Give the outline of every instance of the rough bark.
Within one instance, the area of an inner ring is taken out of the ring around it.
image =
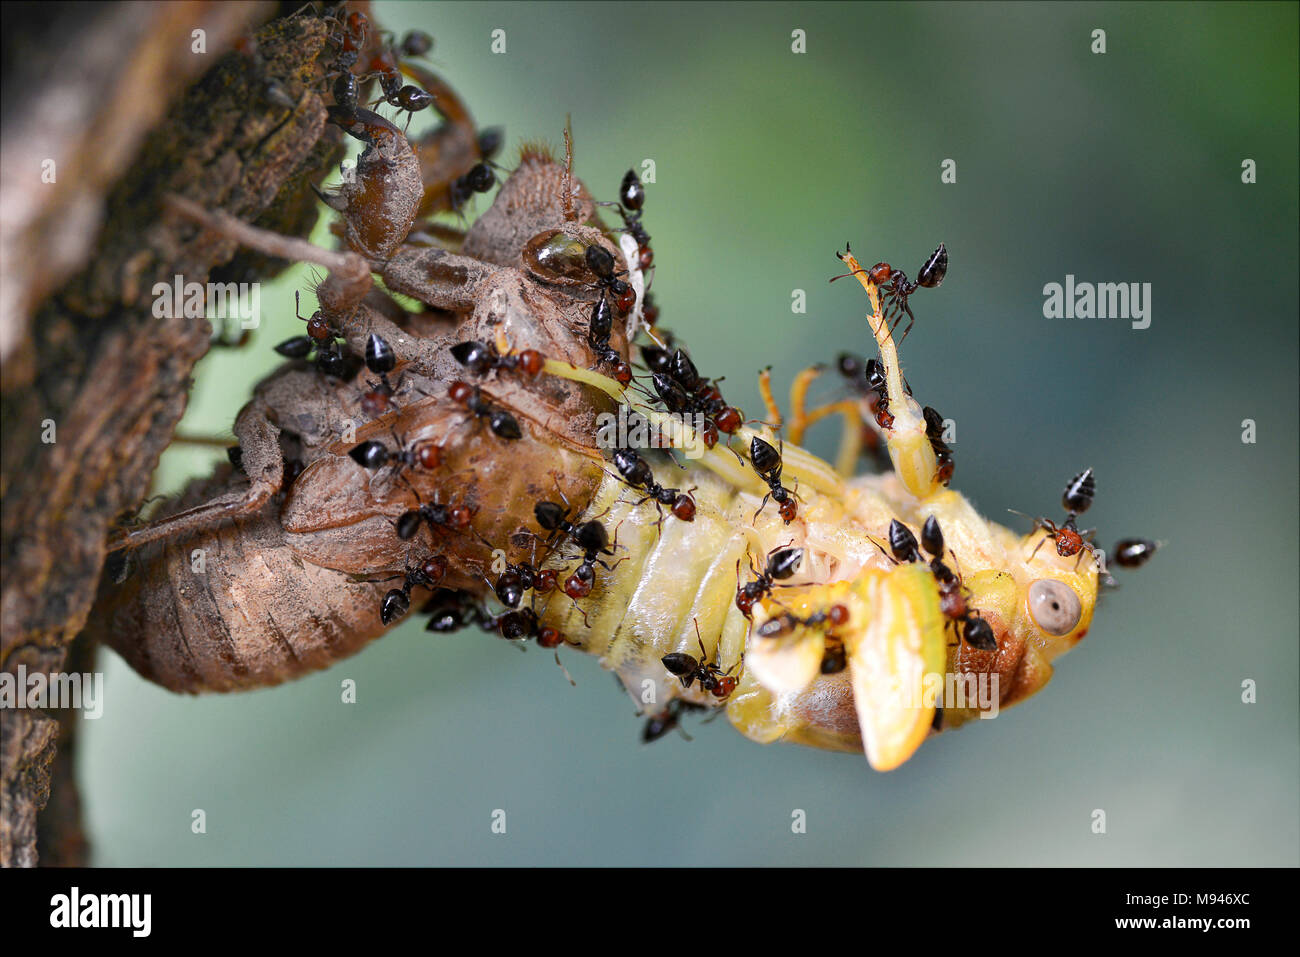
[[[264,277],[283,265],[249,257],[230,264],[231,247],[162,212],[162,197],[172,192],[283,232],[305,236],[317,217],[309,185],[320,182],[342,155],[338,136],[325,136],[323,93],[332,55],[325,24],[309,14],[274,21],[256,34],[256,52],[221,52],[281,10],[273,4],[39,4],[41,12],[5,5],[3,147],[0,326],[2,442],[0,540],[0,667],[11,673],[89,669],[86,649],[69,661],[69,648],[85,622],[105,560],[104,538],[115,519],[136,510],[186,404],[194,363],[207,351],[211,329],[202,318],[154,318],[152,286],[180,274],[186,282]],[[76,724],[69,715],[6,709],[0,713],[0,866],[35,865],[38,843],[47,863],[77,863],[85,857],[69,751],[58,754],[59,728]],[[43,158],[55,158],[56,182],[41,183]],[[207,54],[193,53],[193,30],[204,29]],[[50,820],[38,827],[37,813],[48,804]]]

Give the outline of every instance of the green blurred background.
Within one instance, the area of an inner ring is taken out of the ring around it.
[[[1008,507],[1055,516],[1064,480],[1089,464],[1098,470],[1099,495],[1088,518],[1105,546],[1131,533],[1167,540],[1169,547],[1104,601],[1092,631],[1040,696],[997,719],[929,741],[901,770],[877,775],[861,757],[747,742],[721,720],[643,749],[632,704],[593,660],[569,653],[572,689],[545,653],[523,653],[474,631],[434,638],[415,620],[332,670],[276,690],[192,700],[146,685],[108,652],[105,717],[88,723],[79,762],[98,865],[747,864],[1298,864],[1297,642],[1297,5],[885,5],[377,4],[377,15],[393,31],[419,26],[436,35],[434,61],[486,125],[505,124],[510,152],[524,139],[558,140],[571,112],[580,176],[607,199],[629,165],[656,161],[644,219],[654,239],[663,322],[686,337],[703,371],[727,377],[731,400],[757,409],[756,371],[770,362],[781,388],[800,367],[869,345],[860,287],[828,282],[847,239],[866,263],[885,258],[912,273],[941,239],[952,256],[947,282],[912,299],[919,318],[903,354],[913,390],[957,422],[957,488],[999,521]],[[271,318],[248,351],[212,355],[201,364],[186,431],[225,435],[252,382],[276,364],[270,345],[300,330],[291,308],[301,272],[263,299]],[[1122,321],[1044,319],[1042,287],[1069,274],[1083,280],[1153,284],[1153,325],[1138,332]],[[207,469],[212,453],[169,451],[158,487]],[[833,455],[834,428],[814,434],[813,448]],[[342,679],[358,681],[358,704],[340,704]],[[807,290],[808,313],[791,315],[792,289]],[[191,809],[207,811],[207,834],[190,833]],[[1242,159],[1256,160],[1259,183],[1242,185]],[[1241,703],[1242,680],[1258,681],[1258,704]],[[507,53],[489,53],[490,32],[505,29]],[[790,832],[794,808],[808,812],[807,834]],[[940,183],[940,163],[956,160],[957,184]],[[1090,53],[1093,29],[1106,30],[1107,53]],[[807,53],[790,52],[793,29],[806,30]],[[489,829],[496,808],[508,812],[505,836]],[[1245,418],[1258,423],[1257,444],[1240,441]],[[1107,812],[1107,834],[1089,830],[1095,808]]]

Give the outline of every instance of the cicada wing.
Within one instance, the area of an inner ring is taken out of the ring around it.
[[[912,755],[928,734],[934,717],[936,679],[941,689],[946,657],[943,620],[939,612],[936,585],[928,567],[918,562],[864,575],[859,584],[869,610],[861,629],[848,637],[849,665],[855,704],[867,759],[873,768],[882,772],[898,767]]]

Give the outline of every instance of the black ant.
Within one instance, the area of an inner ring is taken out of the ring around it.
[[[662,506],[669,506],[674,516],[683,521],[693,522],[696,512],[696,505],[689,493],[675,488],[666,488],[655,480],[651,467],[637,452],[627,449],[615,450],[613,458],[615,466],[624,480],[632,487],[643,489],[646,493],[646,497],[637,502],[638,506],[648,500],[653,500],[660,514],[660,523],[662,523]]]
[[[479,418],[487,421],[491,431],[500,438],[508,440],[518,440],[523,436],[518,422],[512,414],[491,404],[484,398],[479,388],[458,380],[449,387],[449,395],[452,400],[463,406],[470,412]]]
[[[587,267],[596,277],[595,285],[600,289],[602,299],[611,298],[620,315],[626,315],[634,307],[636,300],[635,290],[626,282],[619,277],[625,273],[616,272],[614,256],[602,245],[593,243],[585,248],[585,260]]]
[[[369,390],[362,395],[361,402],[362,411],[373,418],[382,415],[396,407],[391,402],[397,391],[388,378],[388,374],[396,367],[396,355],[386,341],[376,333],[371,333],[367,340],[365,354],[365,365],[368,370],[378,376],[378,380],[367,380]]]
[[[398,445],[397,450],[391,450],[381,442],[374,440],[368,440],[359,444],[347,453],[357,464],[371,471],[377,470],[391,463],[398,468],[418,466],[430,470],[437,468],[441,461],[441,447],[430,440],[406,448],[394,433],[394,440]]]
[[[623,220],[626,232],[633,237],[638,246],[638,264],[641,270],[649,269],[653,262],[653,251],[650,246],[650,237],[641,222],[642,210],[646,195],[644,186],[634,170],[628,170],[621,183],[618,203],[602,203],[598,205],[614,207]]]
[[[517,608],[525,592],[533,590],[538,594],[545,594],[554,590],[557,583],[557,573],[551,569],[537,569],[536,564],[536,540],[534,539],[532,560],[527,562],[511,563],[507,562],[504,569],[493,582],[484,576],[500,601],[510,608]],[[485,546],[492,548],[490,543],[478,536]]]
[[[612,367],[613,378],[625,387],[632,381],[632,368],[624,361],[620,353],[609,345],[613,327],[613,312],[607,297],[603,291],[594,306],[589,321],[587,340],[589,345],[596,354],[598,365],[608,365]],[[592,249],[601,247],[588,247]]]
[[[453,358],[473,374],[481,377],[491,371],[500,370],[511,371],[516,369],[530,376],[537,376],[542,370],[545,360],[541,353],[532,349],[527,349],[517,353],[501,354],[495,345],[475,340],[467,340],[452,346],[450,350]]]
[[[922,409],[926,427],[926,434],[936,455],[937,461],[936,478],[939,483],[945,486],[949,485],[955,469],[952,450],[943,440],[944,424],[943,418],[934,408],[927,406]]]
[[[709,663],[699,630],[698,623],[693,620],[701,653],[700,659],[685,653],[671,653],[663,656],[660,660],[669,673],[680,679],[683,687],[689,689],[694,681],[698,681],[702,691],[708,692],[720,699],[728,697],[735,690],[738,680],[729,673],[741,662],[736,662],[724,672],[716,663]]]
[[[410,84],[404,84],[398,60],[399,55],[406,55],[405,50],[408,41],[417,48],[423,45],[426,52],[432,45],[432,38],[425,34],[420,37],[413,36],[417,31],[412,31],[399,46],[386,46],[373,56],[368,64],[367,74],[378,76],[382,95],[375,103],[383,102],[407,112],[407,127],[413,114],[426,109],[435,102],[434,96],[421,88]]]
[[[775,549],[767,555],[763,572],[759,573],[753,566],[751,560],[751,570],[757,576],[754,580],[738,586],[735,604],[745,617],[752,617],[752,606],[772,591],[776,581],[782,581],[793,576],[802,561],[803,549],[787,547],[779,549]],[[737,573],[739,578],[739,560],[736,561]]]
[[[437,588],[419,613],[431,616],[425,627],[426,632],[447,633],[458,631],[470,623],[482,623],[487,617],[477,598],[468,592],[451,590],[446,588]]]
[[[992,629],[987,621],[968,606],[965,589],[960,580],[947,566],[942,559],[945,552],[945,542],[939,523],[932,514],[926,520],[922,528],[921,545],[931,557],[930,567],[939,589],[940,612],[956,626],[961,626],[961,636],[970,646],[983,651],[995,651],[998,645]],[[891,548],[894,540],[894,524],[898,525],[910,536],[911,532],[895,520],[890,529]]]
[[[891,334],[905,313],[910,321],[898,342],[905,340],[914,322],[914,318],[907,300],[918,288],[937,288],[945,277],[949,258],[945,246],[942,242],[919,269],[916,281],[910,281],[902,270],[894,269],[886,262],[879,262],[867,271],[868,276],[881,292],[882,310],[887,313],[886,318],[892,317]],[[838,275],[835,279],[844,278]]]
[[[1050,520],[1041,517],[1034,519],[1035,527],[1049,532],[1029,556],[1031,560],[1045,541],[1053,540],[1058,553],[1062,558],[1078,554],[1081,560],[1084,549],[1096,557],[1095,545],[1086,537],[1091,535],[1093,531],[1079,532],[1075,519],[1089,508],[1095,495],[1095,480],[1092,468],[1088,468],[1074,477],[1067,485],[1062,495],[1062,503],[1067,513],[1064,523],[1059,527]]]
[[[641,736],[642,742],[647,744],[659,739],[672,730],[677,729],[687,741],[692,740],[680,726],[681,716],[686,712],[708,710],[707,706],[694,703],[680,698],[671,700],[663,711],[647,718],[643,726]]]
[[[714,426],[713,439],[716,443],[716,432],[734,434],[743,423],[743,417],[739,410],[727,404],[715,382],[703,378],[686,352],[678,347],[671,352],[643,346],[642,354],[652,365],[652,381],[661,401],[672,411],[700,413]],[[706,433],[706,445],[713,447],[710,442]],[[651,350],[647,358],[647,348]]]
[[[838,603],[830,606],[827,610],[818,612],[801,619],[789,612],[784,612],[764,622],[757,630],[757,637],[775,639],[790,635],[797,626],[814,627],[824,627],[826,631],[823,655],[820,666],[820,673],[827,675],[838,673],[847,668],[847,654],[842,640],[834,631],[846,625],[850,619],[850,613],[847,606]]]
[[[433,555],[424,560],[420,565],[408,568],[404,575],[398,575],[372,581],[387,581],[397,578],[404,578],[403,585],[386,593],[381,604],[381,620],[384,625],[388,625],[405,615],[409,609],[411,592],[414,587],[421,586],[432,588],[437,587],[445,576],[448,569],[447,559],[442,555]]]
[[[597,557],[602,554],[613,555],[614,551],[610,544],[607,531],[599,522],[589,521],[575,527],[570,539],[582,550],[581,562],[576,570],[563,582],[563,589],[566,595],[576,603],[577,599],[587,597],[591,592],[595,578],[595,565],[600,564],[608,569],[610,567]]]
[[[496,184],[496,174],[486,162],[479,162],[464,174],[452,180],[449,189],[449,201],[452,210],[458,212],[474,194],[483,194],[489,192]]]
[[[789,524],[797,516],[797,505],[794,493],[784,487],[781,482],[781,473],[783,468],[782,453],[761,438],[754,436],[751,441],[750,456],[754,469],[768,486],[770,490],[764,497],[759,509],[755,514],[755,519],[766,505],[769,498],[778,503],[780,516],[785,524]]]
[[[344,346],[339,345],[337,332],[332,328],[319,309],[309,317],[301,317],[299,305],[300,294],[295,290],[295,315],[307,323],[307,335],[293,337],[275,346],[274,351],[288,359],[307,359],[315,349],[316,354],[315,363],[321,373],[333,378],[348,379],[354,374],[353,359]]]
[[[1115,545],[1112,557],[1118,566],[1128,569],[1134,569],[1143,566],[1159,548],[1161,543],[1143,539],[1134,538],[1122,540]]]

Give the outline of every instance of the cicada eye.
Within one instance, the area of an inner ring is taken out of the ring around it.
[[[578,239],[556,229],[550,229],[536,235],[523,247],[522,256],[525,266],[538,277],[546,281],[567,284],[579,282],[588,283],[591,277],[587,261],[587,246]]]
[[[1052,635],[1061,636],[1069,633],[1077,626],[1082,614],[1082,607],[1079,597],[1067,584],[1054,579],[1039,579],[1031,584],[1028,593],[1029,611],[1035,622],[1042,630]]]

